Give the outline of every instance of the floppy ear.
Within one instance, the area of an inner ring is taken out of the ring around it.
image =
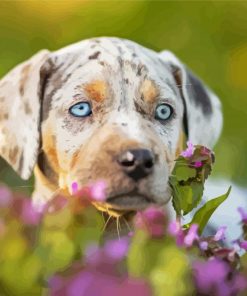
[[[188,139],[194,144],[206,145],[209,149],[213,147],[219,137],[222,127],[223,120],[222,117],[221,104],[217,96],[183,64],[181,62],[174,54],[169,51],[164,51],[160,53],[162,60],[166,62],[170,67],[180,91],[184,104],[184,126]]]
[[[0,80],[0,154],[13,168],[23,179],[27,179],[31,176],[37,157],[40,141],[40,122],[41,104],[40,100],[42,95],[45,77],[47,70],[44,66],[49,56],[49,50],[42,50],[28,60],[16,67]]]

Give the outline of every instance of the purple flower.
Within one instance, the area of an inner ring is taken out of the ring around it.
[[[90,190],[91,198],[95,201],[105,201],[106,197],[106,191],[105,193],[106,188],[106,184],[105,181],[99,181],[94,184],[90,186]]]
[[[200,261],[194,262],[193,266],[195,281],[198,289],[200,293],[203,293],[209,295],[225,295],[216,293],[222,291],[226,289],[225,279],[228,274],[230,270],[228,265],[224,262],[217,259],[211,259],[213,260],[209,260],[206,262],[202,262]],[[230,294],[224,294],[226,295],[224,296],[228,295]]]
[[[199,241],[199,246],[202,251],[206,251],[208,248],[208,242],[206,241],[201,241],[200,243]]]
[[[188,247],[192,246],[195,240],[198,240],[198,225],[196,224],[192,224],[189,229],[188,232],[184,238],[184,245]]]
[[[77,182],[73,182],[71,185],[71,190],[73,195],[82,196],[80,197],[85,197],[92,201],[105,201],[106,197],[106,186],[107,188],[105,181],[103,181],[102,180],[94,183],[89,186],[87,186],[80,188],[79,187]]]
[[[24,223],[31,225],[38,225],[41,219],[41,214],[33,205],[31,200],[27,198],[23,198],[21,209],[21,217]]]
[[[242,223],[247,224],[247,213],[242,207],[238,207],[238,209],[237,209],[240,214],[242,222]]]
[[[181,247],[184,243],[184,233],[182,229],[181,224],[180,225],[179,221],[172,221],[168,226],[168,233],[174,237],[176,238],[176,244]]]
[[[75,195],[78,191],[78,183],[77,182],[73,182],[71,185],[72,194]]]
[[[104,250],[107,256],[115,260],[122,260],[127,254],[129,246],[129,240],[125,237],[115,240],[107,241],[104,247]]]
[[[247,240],[242,240],[244,241],[240,241],[239,244],[239,245],[242,249],[247,250]]]
[[[202,162],[201,161],[197,161],[194,163],[194,167],[197,168],[201,167],[202,166]]]
[[[151,296],[151,292],[149,287],[144,280],[139,279],[135,279],[129,278],[125,276],[116,276],[109,275],[105,273],[101,273],[96,270],[86,270],[81,271],[73,276],[69,280],[65,279],[59,283],[57,279],[54,285],[52,280],[50,281],[51,291],[49,295],[54,296],[62,296],[66,295],[71,296],[88,296],[86,295],[95,296],[108,296],[112,295],[125,296],[125,295],[132,296],[140,295],[145,296]]]
[[[127,254],[129,246],[129,241],[128,237],[121,237],[123,238],[112,240],[106,241],[105,245],[103,247],[99,247],[96,245],[90,245],[86,250],[85,255],[86,259],[86,263],[90,266],[100,266],[108,268],[107,265],[113,265],[118,262],[122,260]],[[111,268],[107,270],[109,271]]]
[[[133,237],[134,236],[134,232],[132,231],[131,230],[128,234],[128,237]]]
[[[165,234],[165,230],[166,218],[164,211],[154,206],[152,206],[141,212],[138,212],[136,216],[135,217],[135,224],[137,228],[142,229],[148,232],[152,237],[156,237],[157,238],[161,237]]]
[[[214,242],[215,241],[225,240],[225,234],[227,227],[228,226],[223,226],[221,227],[220,227],[214,236],[213,240],[214,238]]]
[[[180,155],[186,158],[190,158],[192,156],[195,149],[195,148],[191,141],[187,141],[187,146],[186,150],[182,151],[182,153]]]

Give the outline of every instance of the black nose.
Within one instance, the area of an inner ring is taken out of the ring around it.
[[[152,170],[154,163],[154,157],[151,151],[150,151],[146,149],[135,149],[131,150],[128,150],[119,156],[118,161],[125,173],[130,177],[136,181],[137,181],[149,175],[152,171]]]

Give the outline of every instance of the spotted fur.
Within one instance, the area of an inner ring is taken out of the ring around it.
[[[174,160],[182,149],[184,130],[195,144],[202,144],[212,147],[220,133],[222,122],[219,99],[199,80],[170,52],[157,53],[128,40],[104,37],[80,42],[54,52],[42,51],[26,62],[18,66],[4,77],[0,82],[0,108],[5,111],[0,117],[0,153],[24,179],[29,178],[35,165],[36,186],[33,196],[36,204],[41,204],[52,198],[54,192],[61,190],[67,194],[71,194],[71,183],[75,181],[81,186],[103,179],[107,182],[107,197],[135,191],[150,198],[154,203],[165,204],[170,198],[168,179],[174,165]],[[137,183],[124,174],[116,160],[120,154],[129,149],[149,149],[155,157],[154,171]],[[74,118],[68,111],[71,106],[82,101],[87,101],[92,105],[93,115],[86,118]],[[154,119],[155,106],[162,103],[168,103],[175,109],[174,116],[166,123]],[[111,207],[108,203],[97,205],[102,208]],[[142,204],[135,204],[136,208],[141,208]]]

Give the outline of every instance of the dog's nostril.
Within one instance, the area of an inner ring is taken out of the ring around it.
[[[146,161],[144,165],[145,165],[146,168],[152,168],[154,164],[152,160],[147,160],[149,161]]]
[[[126,151],[122,154],[119,156],[118,161],[120,165],[121,165],[124,172],[130,177],[136,181],[145,177],[150,174],[154,165],[154,157],[151,151],[150,151],[146,149],[132,149]]]

